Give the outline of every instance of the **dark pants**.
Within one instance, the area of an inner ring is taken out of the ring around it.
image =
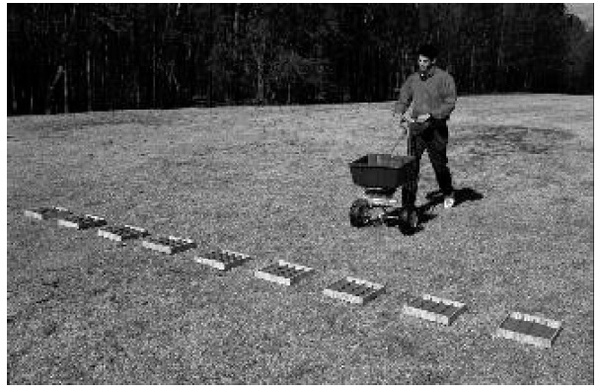
[[[402,202],[403,206],[414,206],[416,201],[421,157],[424,151],[427,150],[429,158],[435,173],[439,188],[444,195],[449,195],[453,192],[452,179],[450,171],[448,167],[447,151],[448,135],[448,128],[445,120],[433,120],[430,125],[425,131],[419,132],[411,132],[407,144],[407,155],[416,157],[416,161],[410,174],[408,182],[402,187]]]

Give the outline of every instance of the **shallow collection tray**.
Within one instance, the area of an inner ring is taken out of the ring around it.
[[[126,225],[120,226],[109,226],[98,229],[98,235],[102,237],[106,238],[110,240],[122,242],[131,239],[135,239],[149,235],[148,230],[134,226]]]
[[[278,261],[255,272],[255,276],[258,278],[277,283],[289,286],[308,276],[314,272],[315,269],[304,266],[287,262],[279,259]]]
[[[332,284],[323,291],[324,294],[331,297],[353,303],[360,304],[364,304],[372,300],[382,293],[385,289],[385,286],[380,284],[374,283],[364,280],[350,277],[346,277]]]
[[[71,211],[65,208],[56,206],[57,207],[43,207],[32,209],[26,209],[24,212],[26,216],[34,219],[43,220],[55,219],[65,217],[72,215]]]
[[[107,224],[106,220],[104,218],[88,214],[82,215],[70,214],[66,216],[62,216],[57,219],[57,224],[60,226],[82,230],[90,228],[95,227],[103,226]]]
[[[218,250],[216,251],[211,251],[204,255],[195,257],[196,262],[218,269],[222,271],[227,271],[243,264],[252,259],[249,255],[237,252],[226,250]]]
[[[41,220],[56,219],[59,226],[81,229],[104,226],[98,229],[98,235],[111,240],[120,241],[149,236],[148,230],[130,225],[108,226],[104,218],[88,214],[76,215],[66,208],[55,206],[24,210],[26,217]],[[518,312],[513,312],[503,319],[494,335],[539,347],[550,348],[562,329],[562,322]],[[449,326],[466,310],[466,304],[429,295],[418,297],[409,297],[403,307],[402,313]],[[357,278],[347,277],[335,282],[322,291],[325,295],[355,304],[364,304],[374,299],[385,291],[385,286]],[[279,260],[255,272],[255,277],[290,286],[314,272],[312,268]],[[210,251],[204,255],[195,257],[195,261],[223,271],[227,271],[252,259],[249,255],[227,250]],[[197,246],[196,242],[190,239],[172,236],[145,238],[142,243],[143,247],[169,254],[181,252]]]
[[[179,237],[171,236],[166,237],[157,237],[147,238],[142,241],[142,246],[149,249],[168,254],[173,254],[185,251],[192,248],[196,248],[196,242],[192,240]]]
[[[447,326],[451,324],[457,319],[459,315],[466,311],[466,305],[462,303],[429,295],[424,295],[421,297],[415,297],[409,298],[403,307],[403,313],[409,315],[421,318],[430,321],[436,322]]]
[[[535,345],[536,347],[550,348],[558,335],[562,327],[562,323],[558,321],[530,315],[518,312],[513,312],[504,319],[499,326],[496,332],[496,336],[517,341],[523,343]]]

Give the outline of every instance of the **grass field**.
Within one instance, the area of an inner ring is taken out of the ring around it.
[[[280,107],[250,107],[99,113],[9,118],[7,132],[7,342],[8,382],[12,384],[106,383],[128,384],[593,384],[593,98],[551,95],[462,96],[450,123],[449,157],[456,188],[473,190],[482,196],[447,211],[435,209],[421,231],[405,237],[395,228],[383,226],[354,229],[348,222],[348,206],[363,192],[351,182],[348,163],[368,152],[389,152],[396,141],[396,124],[390,114],[391,103]],[[170,256],[143,249],[137,241],[122,247],[96,236],[95,231],[75,231],[25,217],[22,210],[51,204],[106,217],[108,221],[146,227],[151,233],[191,237],[199,242],[198,249]],[[510,311],[521,311],[562,321],[564,329],[551,349],[542,349],[491,336]],[[405,295],[426,293],[466,303],[469,310],[449,328],[401,314]],[[387,293],[365,306],[348,305],[324,296],[321,290],[332,282],[348,275],[387,285]],[[284,287],[256,279],[253,271],[279,258],[315,268],[318,273],[296,286]],[[216,247],[249,253],[255,260],[225,274],[192,262],[195,255]],[[418,202],[437,186],[428,160],[424,156]]]

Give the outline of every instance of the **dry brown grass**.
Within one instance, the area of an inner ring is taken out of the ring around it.
[[[368,152],[388,152],[397,137],[388,104],[369,104],[287,107],[192,109],[8,118],[7,205],[8,381],[14,384],[84,383],[309,384],[461,384],[472,383],[533,384],[593,384],[593,158],[592,97],[518,95],[462,97],[451,123],[450,163],[458,188],[470,188],[484,195],[481,200],[463,203],[449,212],[436,211],[419,234],[404,237],[394,228],[374,227],[357,230],[348,225],[348,207],[362,191],[351,183],[348,162]],[[199,249],[172,256],[151,253],[134,243],[121,248],[88,232],[76,232],[24,218],[23,208],[57,204],[77,211],[105,216],[111,223],[129,223],[149,229],[152,233],[180,235],[199,240]],[[504,316],[515,309],[563,321],[565,328],[552,349],[542,350],[490,337]],[[401,315],[404,294],[428,293],[468,303],[469,311],[450,327],[443,327]],[[325,286],[346,274],[389,285],[388,293],[363,308],[342,304],[320,294]],[[316,268],[318,273],[297,287],[285,288],[255,279],[252,272],[277,257]],[[252,254],[257,260],[223,275],[191,262],[193,256],[214,246]],[[424,158],[419,199],[435,187],[432,169]]]

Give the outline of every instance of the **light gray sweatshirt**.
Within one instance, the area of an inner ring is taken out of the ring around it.
[[[433,118],[440,119],[448,119],[455,106],[457,98],[455,83],[452,76],[440,68],[434,66],[431,68],[425,81],[421,80],[419,73],[417,72],[409,76],[401,88],[399,98],[395,105],[395,112],[402,115],[409,107],[412,102],[412,111],[411,115],[414,119],[423,114],[430,114]]]

